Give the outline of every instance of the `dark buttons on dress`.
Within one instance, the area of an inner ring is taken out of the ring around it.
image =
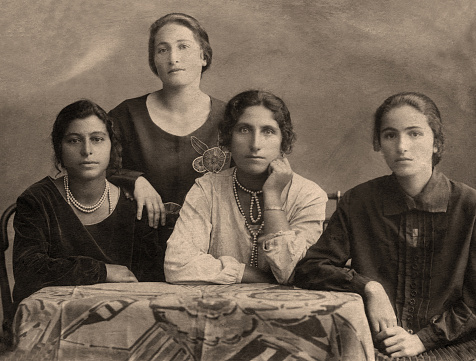
[[[407,331],[409,334],[413,334],[414,333],[412,329],[408,329]]]
[[[417,292],[416,290],[412,290],[410,293],[411,296],[414,297],[416,296]]]
[[[409,304],[413,306],[414,306],[416,302],[415,299],[411,298],[413,299],[410,299]]]
[[[414,312],[414,307],[412,306],[411,305],[408,309],[409,312],[412,313]]]
[[[416,288],[416,283],[414,282],[412,282],[410,286],[413,290],[414,289]]]

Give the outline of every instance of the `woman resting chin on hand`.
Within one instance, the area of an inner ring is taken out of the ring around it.
[[[306,251],[320,236],[325,215],[326,193],[315,183],[294,173],[285,154],[290,152],[295,138],[288,109],[281,99],[268,92],[253,90],[235,95],[227,105],[224,119],[219,125],[221,145],[230,150],[236,167],[217,173],[209,173],[198,179],[187,195],[174,231],[167,243],[165,271],[167,281],[174,283],[206,282],[224,284],[247,282],[275,282],[286,284],[292,279],[294,266],[304,255]]]

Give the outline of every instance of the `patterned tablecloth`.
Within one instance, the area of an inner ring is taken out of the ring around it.
[[[197,360],[230,361],[253,360],[346,360],[353,361],[374,359],[374,351],[361,297],[350,293],[312,291],[289,287],[267,284],[205,285],[186,286],[163,283],[137,283],[133,284],[101,284],[90,286],[50,287],[40,290],[22,302],[15,317],[14,326],[17,345],[13,352],[2,356],[8,360],[115,360],[157,360],[164,361]]]

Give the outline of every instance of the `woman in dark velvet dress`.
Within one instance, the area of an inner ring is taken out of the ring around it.
[[[43,287],[65,285],[81,285],[112,282],[163,281],[163,248],[158,242],[157,232],[144,221],[137,221],[135,215],[136,206],[126,198],[122,190],[106,181],[106,169],[118,170],[121,162],[120,147],[115,134],[111,118],[96,104],[87,100],[80,100],[64,108],[58,115],[52,131],[52,141],[58,170],[65,170],[66,175],[56,178],[46,177],[29,187],[17,200],[17,210],[14,221],[15,238],[13,248],[13,264],[15,283],[13,295],[16,303]]]
[[[174,226],[173,217],[167,217],[166,228],[166,214],[178,213],[188,191],[194,183],[195,179],[206,172],[216,172],[229,166],[229,157],[218,146],[218,124],[223,117],[225,103],[203,92],[200,88],[202,74],[210,67],[212,59],[212,50],[206,32],[197,20],[187,14],[174,13],[163,16],[150,26],[149,47],[149,66],[162,83],[162,88],[154,92],[124,101],[109,112],[116,121],[120,132],[123,151],[123,168],[129,170],[108,179],[112,182],[123,186],[132,193],[137,202],[137,217],[141,219],[144,205],[147,210],[150,226],[158,227],[161,239],[167,240]]]

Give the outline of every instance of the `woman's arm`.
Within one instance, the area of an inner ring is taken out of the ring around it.
[[[216,258],[208,253],[210,245],[210,240],[212,227],[211,218],[210,190],[206,190],[196,181],[187,195],[173,232],[167,243],[164,271],[167,282],[176,283],[201,282],[208,282],[222,284],[241,283],[245,270],[245,264],[239,262],[234,257],[226,256]]]
[[[294,184],[299,190],[297,195],[293,194],[292,199],[288,198],[287,202],[288,216],[284,210],[282,192],[291,181],[293,174],[287,158],[274,160],[270,165],[270,174],[263,188],[264,198],[264,217],[265,223],[264,234],[260,239],[263,253],[272,270],[274,275],[279,283],[290,283],[295,265],[304,255],[308,248],[317,241],[322,232],[322,227],[325,217],[325,207],[327,200],[327,195],[315,184],[306,180],[306,184]]]
[[[53,231],[55,226],[45,214],[47,208],[32,194],[25,193],[17,199],[17,209],[14,220],[15,237],[13,247],[13,266],[15,282],[21,293],[26,296],[46,286],[92,284],[106,281],[107,273],[105,263],[89,257],[82,256],[62,258],[50,258],[50,251],[61,246],[65,240],[57,239],[54,243],[51,238],[53,234],[61,234]]]
[[[364,287],[372,279],[358,274],[355,270],[344,267],[346,263],[351,257],[350,233],[348,224],[349,200],[349,193],[345,193],[335,212],[331,217],[327,227],[317,242],[309,248],[304,258],[299,261],[295,269],[294,282],[298,287],[310,289],[356,292],[365,297]]]
[[[137,206],[137,219],[140,220],[142,216],[144,205],[146,209],[150,227],[158,228],[159,223],[165,227],[166,219],[165,209],[160,195],[145,177],[141,164],[139,152],[131,150],[138,149],[129,145],[138,143],[135,137],[134,123],[126,101],[120,104],[108,113],[114,120],[115,130],[122,147],[122,166],[125,167],[118,172],[108,174],[108,180],[112,183],[122,188],[127,196],[136,200]]]

